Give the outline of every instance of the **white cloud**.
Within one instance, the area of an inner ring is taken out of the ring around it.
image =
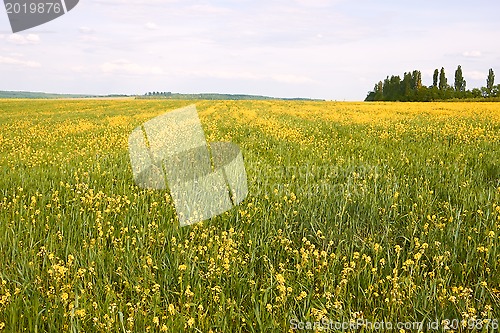
[[[482,53],[479,51],[476,50],[472,51],[466,51],[462,53],[462,56],[467,57],[474,58],[478,58],[482,56]]]
[[[38,90],[65,91],[88,91],[89,87],[95,92],[155,90],[162,86],[172,91],[194,92],[201,91],[231,91],[235,93],[259,92],[264,95],[314,97],[332,99],[363,99],[375,83],[389,75],[401,75],[407,70],[422,69],[424,85],[431,85],[434,68],[445,67],[449,82],[453,80],[453,73],[458,63],[462,65],[469,89],[485,84],[488,68],[497,66],[500,55],[500,44],[492,42],[500,24],[494,9],[500,9],[500,2],[492,3],[486,12],[483,7],[466,2],[449,6],[440,3],[430,12],[420,3],[383,2],[370,0],[351,2],[343,0],[229,0],[87,0],[68,17],[30,31],[12,35],[5,29],[0,34],[1,72],[8,76],[3,80],[6,88],[26,84],[26,78],[38,64],[27,60],[38,61],[43,66],[28,83]]]
[[[36,34],[20,35],[22,34],[12,34],[7,37],[7,41],[10,43],[21,45],[32,44],[38,44],[40,41],[40,37]]]
[[[156,24],[152,22],[148,22],[145,24],[145,28],[149,30],[158,30],[159,28],[160,27]]]
[[[83,26],[79,28],[79,32],[83,34],[91,34],[95,32],[95,30],[91,28],[86,26]]]
[[[84,35],[79,38],[79,39],[81,42],[92,43],[98,42],[103,40],[101,38],[94,36]]]
[[[301,84],[314,83],[315,81],[308,77],[298,75],[288,74],[262,74],[250,71],[245,71],[213,70],[195,70],[179,73],[179,74],[183,75],[187,75],[201,77],[205,77],[221,79],[236,80],[241,80],[262,81],[269,80],[282,83],[295,84]]]
[[[0,56],[0,64],[13,65],[19,66],[23,67],[36,68],[41,66],[40,63],[34,61],[30,61],[22,60],[17,58],[7,57]]]
[[[154,66],[147,66],[134,63],[124,59],[120,59],[109,62],[107,62],[101,65],[101,71],[107,74],[130,75],[156,75],[163,74],[162,68]]]
[[[466,79],[469,78],[473,79],[474,80],[486,80],[488,74],[480,71],[464,71],[464,74],[463,74]]]
[[[316,82],[312,79],[304,76],[293,75],[289,74],[284,74],[286,75],[272,75],[271,78],[276,81],[279,82],[293,84],[305,84],[312,83]]]
[[[78,65],[70,67],[70,70],[76,73],[83,74],[89,72],[90,68],[87,66]]]

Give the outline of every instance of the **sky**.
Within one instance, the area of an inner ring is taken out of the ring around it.
[[[363,100],[376,83],[391,75],[399,75],[415,69],[422,70],[423,85],[431,85],[433,69],[444,67],[449,83],[453,84],[455,68],[461,64],[468,89],[485,86],[488,70],[492,67],[500,80],[500,45],[498,41],[500,29],[500,0],[455,1],[443,0],[398,1],[394,0],[264,0],[80,0],[79,4],[66,14],[45,24],[16,34],[12,33],[6,11],[0,8],[0,90],[98,94],[143,94],[149,91],[166,91],[184,93],[218,93],[263,95],[277,97],[298,97],[353,101]]]

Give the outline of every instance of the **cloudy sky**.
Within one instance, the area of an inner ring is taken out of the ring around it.
[[[422,70],[424,85],[431,85],[433,69],[444,66],[450,83],[457,65],[462,65],[468,88],[484,86],[489,68],[495,69],[500,82],[499,0],[460,1],[442,0],[361,0],[355,1],[337,0],[81,0],[79,4],[65,15],[44,25],[12,35],[6,11],[0,9],[0,90],[16,90],[73,93],[106,94],[113,93],[142,94],[148,91],[168,91],[186,93],[210,92],[254,94],[281,97],[304,97],[334,100],[363,100],[376,82],[390,75],[418,69]]]

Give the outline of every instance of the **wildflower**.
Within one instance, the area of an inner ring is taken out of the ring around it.
[[[86,314],[86,313],[85,309],[78,309],[74,312],[75,316],[82,318],[84,318]]]
[[[299,301],[303,299],[307,296],[307,293],[304,291],[302,291],[296,298],[297,301]]]
[[[185,292],[185,295],[188,297],[193,297],[194,295],[195,294],[191,291],[190,286],[191,285],[187,285]]]

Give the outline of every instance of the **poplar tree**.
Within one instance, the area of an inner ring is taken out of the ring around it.
[[[437,87],[438,86],[438,82],[439,70],[437,69],[435,69],[433,76],[433,87]]]
[[[455,72],[455,85],[454,83],[455,91],[458,92],[463,92],[465,91],[466,83],[464,79],[461,66],[459,65],[456,71]]]
[[[492,91],[494,84],[495,75],[494,74],[493,69],[489,69],[489,73],[487,79],[487,83],[486,88],[489,96],[491,96]]]
[[[445,90],[447,87],[447,79],[445,74],[444,67],[442,67],[439,76],[439,89],[441,90]]]

